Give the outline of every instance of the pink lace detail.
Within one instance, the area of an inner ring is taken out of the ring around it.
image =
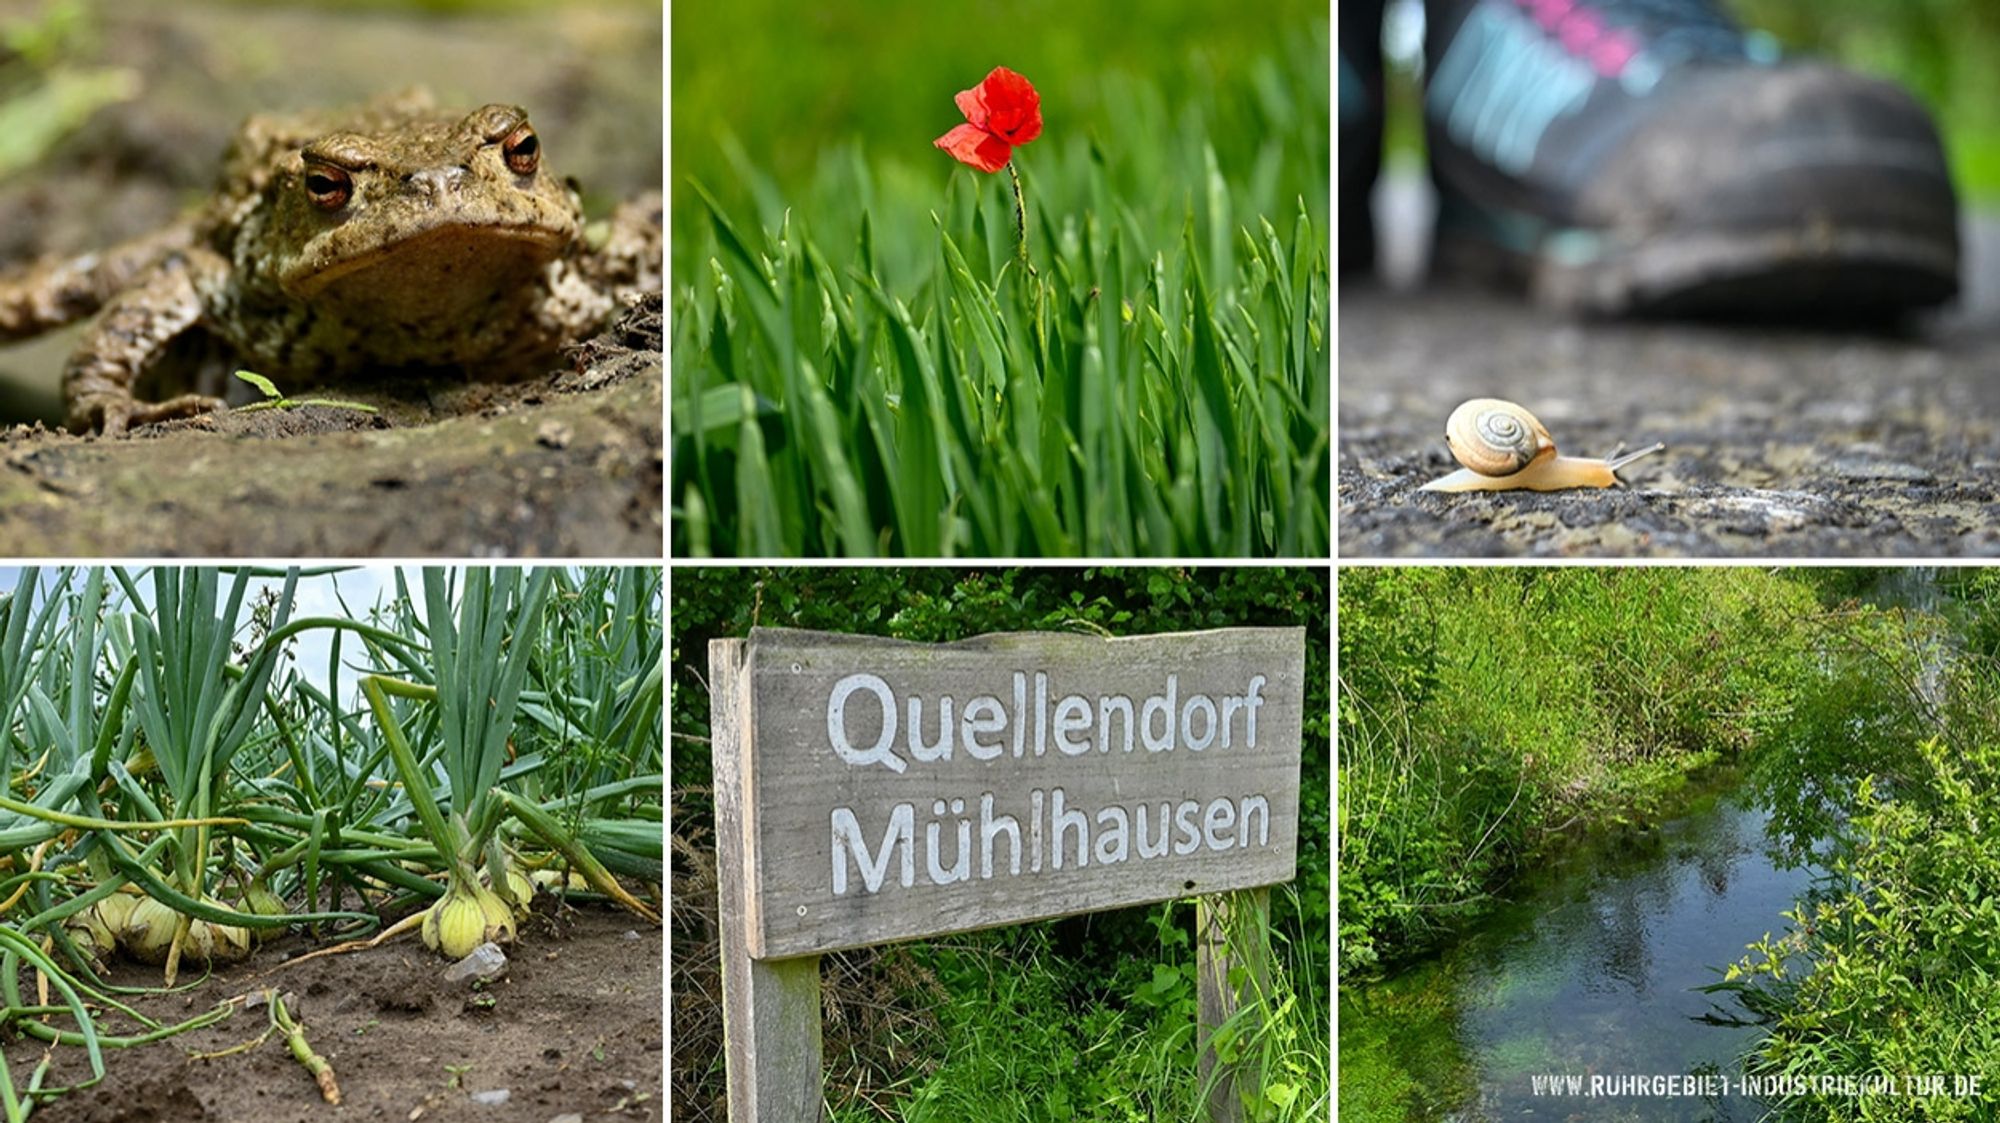
[[[1588,62],[1598,74],[1606,78],[1616,78],[1640,51],[1638,43],[1625,30],[1606,27],[1590,9],[1580,6],[1578,0],[1516,0],[1524,9],[1571,54]]]

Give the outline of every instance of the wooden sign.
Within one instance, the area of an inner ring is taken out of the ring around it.
[[[741,650],[734,751],[716,745],[717,789],[732,788],[740,867],[743,947],[750,959],[774,959],[1288,881],[1295,871],[1304,661],[1303,629],[1241,628],[1112,639],[1066,634],[1006,634],[938,645],[783,629],[755,629]]]

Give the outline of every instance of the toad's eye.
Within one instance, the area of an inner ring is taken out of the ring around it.
[[[540,153],[539,141],[531,126],[524,123],[507,136],[502,142],[502,150],[507,167],[516,174],[525,176],[534,174],[539,165]]]
[[[346,205],[352,194],[352,178],[346,171],[333,166],[317,165],[308,169],[303,180],[308,199],[318,208],[329,211],[336,210]]]

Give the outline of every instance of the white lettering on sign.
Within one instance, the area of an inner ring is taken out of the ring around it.
[[[842,679],[835,685],[826,707],[827,730],[834,752],[844,761],[850,764],[880,763],[894,772],[901,773],[907,768],[905,762],[894,756],[892,749],[896,728],[896,714],[893,694],[887,683],[875,674],[854,674]],[[864,752],[855,748],[847,739],[845,709],[849,698],[858,690],[866,690],[875,695],[880,708],[880,733],[874,745]]]
[[[872,834],[852,807],[831,810],[833,896],[880,893],[889,882],[893,858],[896,884],[905,889],[921,884],[946,885],[976,877],[1019,876],[1024,865],[1021,820],[1012,814],[997,813],[994,793],[984,792],[977,799],[975,816],[964,797],[936,798],[929,803],[929,818],[920,833],[915,827],[920,807],[905,801],[891,807],[878,835]],[[1161,858],[1170,852],[1183,857],[1204,848],[1213,852],[1270,845],[1270,804],[1263,794],[1151,804],[1113,805],[1093,810],[1075,807],[1064,788],[1034,789],[1023,811],[1030,819],[1028,869],[1038,871],[1044,866],[1044,838],[1050,840],[1047,867],[1054,870]],[[996,842],[1005,856],[996,867]]]
[[[1134,699],[1120,694],[1104,694],[1093,700],[1081,694],[1066,694],[1051,705],[1050,674],[1032,671],[1033,705],[1029,704],[1030,671],[1012,671],[1012,711],[994,694],[981,694],[968,701],[954,725],[955,698],[947,693],[929,703],[919,694],[909,694],[903,706],[904,757],[896,754],[899,706],[894,689],[879,674],[852,672],[834,683],[825,705],[826,727],[831,752],[844,763],[857,767],[878,766],[901,775],[913,761],[922,764],[949,763],[955,747],[974,760],[993,761],[1006,751],[1007,742],[981,739],[1012,730],[1011,751],[1015,758],[1047,756],[1051,743],[1058,754],[1077,758],[1090,753],[1135,752]],[[1268,677],[1262,673],[1249,676],[1243,692],[1215,698],[1200,692],[1179,701],[1179,674],[1169,673],[1160,692],[1139,703],[1136,741],[1149,753],[1258,747],[1258,715]],[[857,695],[873,700],[849,710]],[[873,730],[856,738],[849,730]]]
[[[1295,873],[1299,817],[1298,776],[1302,753],[1305,637],[1301,628],[1247,628],[1115,638],[1066,634],[998,634],[942,645],[758,627],[741,655],[748,679],[732,702],[749,715],[736,752],[717,761],[746,793],[736,828],[746,838],[751,956],[770,959],[1286,881]]]

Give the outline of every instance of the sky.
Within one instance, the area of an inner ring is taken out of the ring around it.
[[[335,572],[301,575],[294,594],[292,620],[310,617],[342,617],[365,621],[370,609],[387,604],[395,596],[395,572],[402,569],[420,619],[426,610],[421,567],[372,564],[338,568]],[[335,633],[332,629],[316,628],[304,631],[293,639],[279,674],[291,668],[322,691],[329,691],[329,664]],[[357,677],[353,661],[367,657],[358,637],[348,632],[342,642],[342,652],[349,669],[341,673],[337,702],[355,704]],[[251,606],[263,589],[282,590],[283,577],[252,577],[237,625],[238,639],[246,638]],[[23,566],[0,566],[0,598],[16,592],[23,576]],[[149,566],[126,567],[150,608],[152,586]],[[113,611],[126,611],[123,586],[108,579],[106,599]],[[41,583],[45,589],[53,582],[61,566],[41,567]],[[224,576],[221,593],[225,598],[233,576]],[[453,585],[462,584],[462,577],[454,577]],[[576,566],[569,568],[573,576],[580,573]],[[461,573],[465,566],[448,567]]]
[[[395,595],[394,567],[385,565],[362,565],[331,574],[301,577],[294,595],[293,619],[314,616],[343,616],[363,619],[368,609],[387,602]],[[328,665],[334,634],[327,629],[311,629],[301,634],[292,646],[286,666],[295,667],[304,678],[324,691],[328,686]],[[246,594],[239,630],[247,624],[250,606],[262,589],[281,590],[283,578],[253,578]],[[16,591],[22,579],[22,566],[0,566],[0,595]],[[423,609],[423,591],[419,567],[403,567],[420,613]],[[152,584],[144,566],[131,568],[141,592],[150,598]],[[351,634],[343,643],[343,650],[350,662],[362,649]],[[109,581],[107,597],[115,606],[123,601],[123,587]],[[342,694],[353,695],[355,675],[342,675]],[[53,579],[57,567],[44,567],[42,578],[45,587]],[[223,586],[225,596],[230,578],[225,578]]]
[[[395,595],[394,566],[363,566],[342,573],[300,578],[295,592],[292,619],[319,616],[364,617],[370,608],[387,604]],[[292,663],[307,680],[324,691],[328,688],[327,669],[335,632],[315,628],[302,633],[291,651]],[[405,575],[420,614],[424,609],[422,578],[416,567],[411,567]],[[245,602],[254,600],[264,587],[281,592],[283,579],[253,578]],[[355,636],[347,636],[342,648],[350,660],[362,650]],[[354,689],[355,675],[343,677],[343,684],[349,693]],[[344,599],[348,610],[341,608]]]

